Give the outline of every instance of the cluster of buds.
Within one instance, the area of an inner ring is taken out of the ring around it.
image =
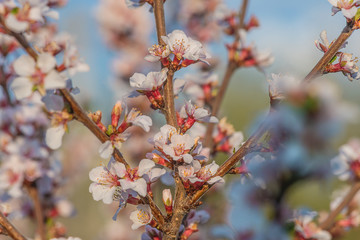
[[[239,21],[239,17],[237,13],[233,12],[232,12],[230,14],[224,17],[224,19],[222,19],[222,23],[226,26],[224,30],[224,33],[231,36],[237,34],[238,27]],[[244,24],[243,29],[247,32],[251,30],[260,26],[258,18],[256,16],[252,15],[249,20],[249,21]]]
[[[125,107],[125,111],[123,112],[123,107],[124,103],[119,101],[114,106],[111,113],[111,125],[110,123],[106,129],[105,125],[102,122],[102,114],[100,110],[94,113],[91,113],[88,115],[101,130],[108,136],[109,136],[110,140],[102,144],[99,150],[101,157],[105,158],[109,158],[113,151],[114,147],[119,148],[121,147],[121,143],[125,142],[129,136],[129,132],[125,132],[129,127],[133,126],[137,126],[141,127],[144,131],[148,132],[152,123],[152,119],[146,115],[142,115],[140,111],[134,108],[132,108],[129,113],[127,107]],[[123,113],[124,116],[120,124],[120,119]]]
[[[210,114],[206,109],[195,106],[189,101],[187,102],[185,102],[185,104],[177,115],[177,121],[182,133],[186,132],[193,126],[195,122],[199,122],[216,123],[219,121],[216,117],[210,115]]]
[[[162,36],[162,39],[165,45],[155,45],[151,48],[149,48],[149,54],[144,58],[148,61],[152,62],[156,62],[160,61],[164,66],[174,71],[177,71],[184,67],[186,67],[199,61],[207,63],[206,59],[210,58],[210,54],[207,52],[199,41],[194,40],[186,35],[183,31],[179,30],[175,30],[166,36]]]
[[[232,154],[234,150],[237,150],[241,145],[244,139],[242,132],[236,132],[232,124],[228,123],[226,118],[222,118],[224,119],[221,119],[214,132],[213,137],[214,147],[213,151],[216,152],[222,152]]]
[[[260,52],[256,49],[255,45],[252,44],[248,46],[245,46],[244,41],[245,43],[244,39],[246,34],[243,30],[238,30],[242,33],[240,33],[241,37],[241,41],[226,45],[229,55],[229,61],[234,62],[237,66],[238,67],[256,67],[260,69],[262,69],[272,64],[274,60],[270,52]]]

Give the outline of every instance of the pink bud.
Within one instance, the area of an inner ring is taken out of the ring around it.
[[[122,105],[120,101],[118,101],[114,106],[112,110],[111,117],[111,124],[115,129],[118,125],[118,124],[122,111]]]
[[[172,212],[172,201],[173,203],[172,195],[170,189],[165,189],[164,188],[163,193],[162,199],[165,206],[165,207],[167,214],[171,214]]]

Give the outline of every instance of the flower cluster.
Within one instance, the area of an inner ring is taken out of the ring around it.
[[[179,30],[175,30],[166,36],[162,36],[162,39],[165,45],[153,45],[149,50],[149,54],[145,58],[147,61],[154,62],[160,61],[164,66],[176,71],[183,67],[186,67],[199,61],[207,63],[206,60],[210,58],[210,54],[207,52],[199,41],[194,40],[186,35],[183,31]]]
[[[114,150],[114,148],[120,149],[121,143],[125,142],[130,135],[128,131],[125,131],[132,126],[137,126],[141,127],[144,131],[148,132],[152,123],[152,119],[146,115],[142,115],[140,111],[133,107],[129,112],[125,103],[118,101],[114,106],[111,115],[111,125],[110,123],[106,129],[105,125],[102,122],[102,114],[100,110],[94,113],[90,113],[89,116],[94,122],[109,138],[109,140],[104,142],[100,147],[99,152],[101,157],[106,159],[110,157]],[[123,120],[120,119],[123,114]],[[125,111],[122,110],[125,106]]]

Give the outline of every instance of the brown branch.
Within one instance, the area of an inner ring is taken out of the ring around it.
[[[229,59],[226,71],[222,82],[219,90],[215,98],[211,104],[211,113],[213,116],[217,116],[223,100],[231,79],[234,73],[238,68],[238,67],[235,61],[231,59]],[[239,15],[239,23],[235,32],[235,36],[234,43],[235,45],[240,39],[240,35],[238,31],[244,27],[245,18],[248,4],[249,0],[243,0],[242,5],[240,8]],[[212,134],[214,130],[215,126],[215,124],[213,123],[209,123],[204,137],[204,146],[209,148],[212,149],[213,143]]]
[[[164,109],[162,109],[163,114],[164,113],[166,120],[166,122],[170,125],[175,127],[178,128],[178,124],[177,124],[175,108],[174,104],[173,81],[174,72],[170,69],[167,74],[167,80],[164,86],[163,90],[165,105]]]
[[[360,189],[360,183],[359,181],[352,185],[352,186],[350,190],[341,202],[334,210],[330,212],[329,216],[321,223],[320,223],[319,227],[326,230],[332,229],[331,228],[336,218],[341,211],[347,206],[348,206]]]
[[[217,116],[226,91],[230,82],[231,78],[233,74],[237,68],[236,64],[232,61],[229,61],[227,69],[220,88],[218,93],[217,93],[216,97],[213,102],[211,109],[211,113],[213,116]],[[217,124],[211,123],[209,123],[204,137],[204,146],[209,147],[212,149],[213,143],[212,134],[216,125]]]
[[[46,236],[47,232],[45,224],[45,220],[43,212],[43,208],[41,202],[41,201],[37,188],[29,185],[30,186],[26,186],[26,188],[28,191],[28,193],[33,202],[34,206],[34,211],[35,217],[37,224],[37,233],[39,236],[41,240],[46,240]]]
[[[214,176],[218,176],[222,177],[226,175],[246,154],[248,154],[259,141],[266,132],[268,127],[267,124],[268,122],[265,120],[258,128],[257,130],[239,149],[220,166],[217,172]],[[191,206],[195,204],[212,186],[212,185],[205,184],[202,188],[193,195],[189,203],[190,205]]]
[[[173,82],[174,71],[170,69],[167,74],[167,80],[163,88],[163,92],[164,96],[165,106],[162,110],[165,116],[166,120],[168,124],[178,128],[174,103]],[[158,42],[161,45],[165,45],[161,37],[162,36],[167,36],[166,32],[165,19],[164,13],[163,0],[154,0],[154,12],[156,27]]]
[[[325,68],[343,45],[346,41],[352,34],[354,30],[351,24],[345,27],[339,36],[332,44],[328,50],[318,62],[315,66],[305,78],[303,81],[308,82],[317,77],[323,74]]]
[[[26,238],[11,224],[1,211],[0,212],[0,224],[6,231],[6,232],[12,239],[17,240],[26,240]]]

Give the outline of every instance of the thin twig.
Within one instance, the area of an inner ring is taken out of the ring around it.
[[[165,84],[164,85],[163,90],[165,106],[162,110],[165,116],[167,123],[177,128],[178,128],[178,124],[177,124],[175,108],[174,102],[173,79],[174,74],[173,70],[170,69],[167,74],[167,80]],[[161,37],[162,36],[166,36],[166,32],[165,19],[164,13],[163,0],[154,0],[154,12],[158,42],[160,45],[164,45],[164,43]]]
[[[43,212],[43,208],[41,202],[41,201],[37,188],[33,186],[26,186],[26,188],[30,197],[31,198],[34,205],[34,209],[35,217],[37,224],[37,233],[39,236],[41,240],[46,240],[46,236],[47,232],[45,224],[45,221]]]
[[[3,214],[0,210],[0,225],[5,229],[7,233],[12,239],[17,240],[26,240],[26,238],[13,226]]]
[[[350,190],[341,202],[334,210],[330,212],[329,216],[318,226],[321,228],[327,230],[331,229],[332,226],[336,218],[341,211],[347,206],[348,206],[360,189],[360,183],[359,181],[352,185],[352,186]]]
[[[351,25],[347,25],[343,30],[339,36],[330,47],[328,50],[318,62],[308,75],[306,76],[304,81],[307,82],[323,74],[325,68],[343,45],[346,41],[352,34],[354,31],[353,27]]]
[[[237,64],[233,61],[235,60],[229,58],[227,68],[222,82],[219,90],[215,98],[211,104],[211,113],[213,116],[217,116],[221,105],[228,87],[231,79],[233,75],[238,68]],[[242,5],[240,8],[239,13],[239,23],[235,32],[235,36],[234,43],[235,45],[240,39],[240,34],[238,30],[242,29],[244,26],[245,18],[248,4],[248,0],[243,0]],[[212,149],[213,143],[212,134],[214,130],[215,126],[215,124],[213,123],[209,123],[204,137],[204,146],[209,148]]]

